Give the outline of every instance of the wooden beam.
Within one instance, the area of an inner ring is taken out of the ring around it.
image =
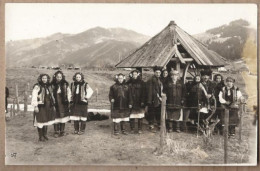
[[[184,58],[182,59],[186,62],[191,62],[195,60],[192,58]]]
[[[180,59],[181,63],[185,64],[186,62],[185,63],[184,59],[178,50],[176,43],[174,46],[175,50],[175,53],[179,59]]]

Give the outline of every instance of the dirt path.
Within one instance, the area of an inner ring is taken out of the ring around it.
[[[32,165],[52,165],[56,164],[67,165],[71,164],[76,165],[87,165],[94,164],[98,165],[103,164],[107,165],[111,164],[116,165],[152,165],[201,164],[223,164],[223,137],[218,135],[214,136],[213,144],[212,148],[204,148],[202,138],[196,138],[196,134],[186,133],[173,133],[169,135],[169,142],[171,142],[171,153],[165,154],[157,157],[154,153],[159,144],[159,133],[151,133],[144,129],[144,134],[140,135],[134,134],[126,135],[121,135],[117,137],[111,135],[110,120],[100,121],[93,121],[87,122],[86,133],[81,136],[73,134],[73,124],[69,122],[66,126],[67,135],[60,138],[53,138],[53,127],[49,125],[48,132],[49,142],[38,142],[37,130],[32,125],[32,117],[30,113],[23,116],[19,115],[6,123],[6,164],[17,165],[21,164]],[[229,163],[247,163],[249,154],[248,134],[245,132],[242,137],[244,141],[239,145],[238,138],[230,139],[229,154]]]

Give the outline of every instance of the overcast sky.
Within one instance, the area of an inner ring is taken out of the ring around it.
[[[252,27],[257,28],[257,6],[253,4],[169,4],[124,4],[103,4],[77,3],[38,3],[7,3],[5,8],[6,34],[6,41],[12,40],[27,39],[39,37],[44,37],[58,32],[65,33],[77,33],[82,32],[90,28],[98,26],[106,28],[115,27],[120,27],[136,31],[137,32],[151,36],[155,35],[168,25],[168,24],[172,19],[184,30],[191,34],[196,34],[221,25],[227,24],[231,21],[238,19],[244,19],[250,22]]]

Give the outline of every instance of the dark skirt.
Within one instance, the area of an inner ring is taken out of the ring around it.
[[[122,118],[126,118],[130,116],[130,110],[128,109],[113,109],[115,110],[111,111],[111,118],[113,119]]]
[[[62,97],[60,93],[57,94],[56,103],[56,109],[55,122],[58,123],[65,123],[65,122],[69,121],[69,109],[68,105],[64,105],[62,102]]]
[[[230,109],[229,112],[229,125],[234,125],[234,126],[238,125],[239,121],[239,116],[238,112],[239,114],[239,109]],[[224,125],[225,112],[224,109],[223,109],[220,114],[220,121],[221,125]]]
[[[38,105],[39,111],[39,113],[35,113],[34,111],[34,126],[41,128],[44,126],[51,125],[55,122],[55,113],[54,106],[51,105],[50,96],[51,95],[46,95],[45,97],[44,104],[40,104]]]
[[[179,121],[178,120],[180,119],[181,113],[181,109],[178,109],[174,108],[176,109],[171,108],[167,108],[166,111],[166,119],[171,120]]]
[[[130,113],[130,118],[136,118],[141,119],[139,118],[144,118],[144,114],[145,112],[144,108],[139,108],[137,109],[131,109],[130,111],[131,115]]]
[[[76,95],[75,99],[78,99],[74,102],[70,116],[70,120],[79,120],[86,121],[88,116],[88,104],[83,102],[80,102],[80,98],[78,97],[77,96],[79,95]]]

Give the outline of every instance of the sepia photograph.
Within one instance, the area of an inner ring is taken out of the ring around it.
[[[57,165],[170,166],[257,166],[258,160],[258,97],[257,18],[258,10],[256,4],[224,3],[209,4],[147,3],[5,3],[5,113],[5,165]]]

